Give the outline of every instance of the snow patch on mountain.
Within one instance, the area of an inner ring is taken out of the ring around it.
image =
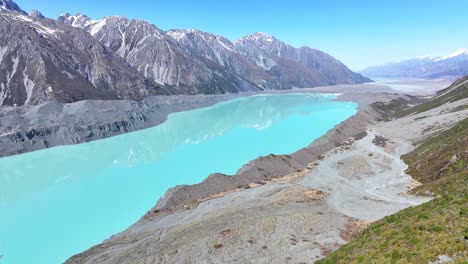
[[[435,57],[431,56],[425,56],[386,64],[379,66],[368,67],[360,72],[367,76],[394,78],[404,77],[405,78],[427,78],[431,79],[438,78],[457,78],[468,74],[468,49],[461,49],[453,53],[445,56],[439,56]]]
[[[435,61],[440,61],[449,59],[464,55],[468,55],[468,49],[461,49],[453,53],[446,56],[441,57],[434,60]]]
[[[0,65],[2,62],[3,58],[6,53],[8,49],[8,46],[4,46],[6,47],[0,47]]]
[[[184,38],[186,34],[184,33],[186,32],[176,31],[168,31],[167,34],[168,35],[174,39],[174,40],[179,41],[183,38]]]
[[[6,88],[4,84],[5,83],[0,83],[0,106],[3,105],[3,102],[6,97],[7,94],[5,90],[6,90]]]
[[[29,103],[32,96],[33,90],[35,86],[35,83],[31,80],[29,78],[26,72],[27,72],[27,66],[23,71],[23,84],[25,88],[27,96],[25,103],[24,103],[25,105]]]
[[[274,37],[266,33],[262,32],[257,32],[249,36],[246,37],[249,38],[253,39],[258,42],[259,41],[265,41],[271,43],[274,41]]]
[[[55,36],[57,30],[53,29],[49,27],[47,27],[39,23],[32,23],[32,24],[34,27],[40,34],[45,35]]]
[[[153,72],[154,80],[158,83],[162,84],[166,84],[167,77],[169,74],[169,69],[164,67],[159,67],[156,62],[153,67]]]
[[[8,77],[7,80],[7,86],[8,88],[10,84],[12,79],[15,74],[17,70],[17,69],[20,59],[19,57],[14,57],[12,58],[13,66],[11,73],[7,72]]]
[[[433,60],[436,58],[430,55],[422,55],[424,56],[420,56],[415,59],[424,60]]]
[[[27,16],[28,15],[24,15],[18,14],[20,15],[10,15],[9,17],[13,18],[13,19],[25,22],[32,22],[32,21],[31,17]]]
[[[94,36],[105,26],[107,22],[107,18],[105,18],[98,21],[92,22],[91,31],[90,29],[90,34]]]
[[[15,20],[23,22],[26,22],[28,26],[33,27],[39,34],[44,35],[54,36],[58,30],[48,27],[44,25],[40,22],[37,20],[33,20],[33,18],[29,16],[21,14],[15,13],[10,13],[5,16]]]
[[[223,42],[220,38],[221,37],[217,37],[216,39],[218,43],[226,49],[232,52],[236,52],[235,51],[232,47],[227,46],[226,43]]]
[[[265,57],[262,55],[261,55],[257,58],[256,63],[257,65],[267,70],[271,70],[276,65],[275,61],[269,58]]]
[[[76,78],[76,77],[69,72],[65,70],[61,71],[63,73],[66,75],[67,75],[68,78],[72,80]]]
[[[10,86],[12,80],[17,71],[17,69],[20,59],[19,57],[12,57],[12,59],[11,59],[13,64],[11,72],[9,71],[6,72],[6,85],[3,83],[0,84],[0,106],[2,105],[4,100],[6,99]]]

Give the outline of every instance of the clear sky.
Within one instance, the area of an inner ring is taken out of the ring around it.
[[[146,20],[165,30],[174,28],[197,29],[224,36],[231,40],[259,31],[268,33],[294,46],[308,46],[325,51],[343,62],[354,70],[360,70],[367,66],[414,57],[426,55],[444,55],[452,53],[461,48],[468,48],[468,0],[306,0],[286,0],[280,1],[268,0],[145,0],[16,0],[17,4],[25,10],[37,9],[49,18],[57,18],[59,14],[66,12],[86,14],[95,19],[110,15],[118,15]]]

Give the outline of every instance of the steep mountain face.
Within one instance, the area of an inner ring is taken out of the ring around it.
[[[245,56],[252,62],[261,67],[270,74],[278,78],[281,82],[282,86],[289,87],[311,87],[325,85],[357,83],[370,82],[371,80],[351,71],[343,64],[326,53],[306,47],[295,48],[267,34],[258,32],[252,35],[246,36],[234,42],[235,49]]]
[[[243,91],[255,91],[260,89],[255,85],[250,83],[226,68],[217,59],[218,52],[211,49],[204,40],[203,34],[208,35],[207,33],[183,31],[173,31],[166,33],[148,22],[139,20],[130,20],[123,17],[107,17],[96,22],[85,16],[79,14],[75,16],[66,14],[59,17],[60,22],[76,27],[83,28],[110,49],[124,59],[146,77],[151,79],[158,83],[172,87],[175,93],[183,93],[194,94],[201,93],[212,94]],[[203,46],[203,51],[199,48]]]
[[[369,67],[360,72],[361,73],[366,76],[379,77],[388,77],[425,78],[429,79],[438,78],[458,78],[468,74],[468,49],[462,49],[452,54],[441,57],[427,57],[415,58],[399,62],[386,64],[387,65]]]
[[[262,89],[281,89],[278,80],[264,71],[263,69],[252,63],[240,53],[236,51],[232,42],[221,36],[215,35],[197,30],[171,30],[166,33],[176,41],[178,46],[191,57],[194,58],[208,66],[211,70],[220,71],[229,80],[234,80],[241,91],[255,90]]]
[[[176,30],[164,31],[145,21],[128,19],[123,17],[107,17],[96,21],[84,15],[63,14],[55,21],[46,18],[38,11],[34,10],[28,15],[11,0],[0,0],[0,105],[12,105],[37,104],[48,101],[71,102],[88,99],[141,99],[149,95],[166,94],[219,94],[270,89],[286,89],[326,85],[367,82],[371,80],[352,72],[341,63],[325,53],[307,48],[296,49],[268,35],[259,33],[245,37],[233,43],[224,37],[195,30]]]
[[[5,10],[10,10],[19,12],[23,14],[26,14],[26,12],[21,9],[16,3],[10,0],[0,0],[0,9]]]
[[[152,78],[155,82],[171,86],[180,93],[218,93],[244,91],[252,91],[264,89],[288,89],[294,87],[310,87],[343,83],[363,83],[371,80],[351,71],[334,58],[322,52],[307,48],[296,49],[266,34],[260,33],[245,37],[233,43],[223,37],[196,30],[170,30],[165,32],[147,22],[138,20],[131,20],[121,17],[107,17],[99,21],[95,21],[81,14],[75,16],[65,14],[59,17],[58,21],[73,26],[83,28],[98,39],[105,45],[121,56],[148,78]],[[264,42],[248,41],[252,39],[264,38]]]
[[[44,19],[46,18],[40,11],[36,10],[32,10],[29,14],[30,17],[38,19]]]
[[[89,34],[80,29],[67,26],[52,20],[32,17],[15,10],[3,9],[0,13],[0,105],[12,105],[37,104],[47,101],[54,100],[62,102],[72,102],[87,99],[141,99],[152,94],[164,94],[165,90],[149,81],[139,74],[123,60],[105,47]]]

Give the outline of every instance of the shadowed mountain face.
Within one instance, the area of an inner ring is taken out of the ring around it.
[[[456,79],[463,76],[468,75],[468,50],[463,49],[449,55],[440,57],[427,57],[415,58],[399,62],[386,64],[387,65],[369,67],[361,71],[360,73],[366,76],[376,77],[399,78],[397,77],[414,78],[424,78],[428,79],[445,78]]]
[[[84,29],[139,71],[143,75],[157,83],[173,87],[176,93],[198,94],[199,93],[212,94],[243,91],[256,91],[262,89],[247,79],[242,72],[252,67],[247,60],[236,60],[233,50],[226,49],[223,45],[231,45],[226,39],[226,44],[222,43],[221,37],[206,33],[191,31],[171,31],[166,33],[148,22],[137,20],[131,20],[121,17],[108,17],[98,21],[94,21],[83,15],[72,16],[63,14],[58,20],[66,24]]]
[[[10,0],[0,0],[0,8],[4,10],[6,9],[15,11],[25,14],[27,13],[21,9],[16,3]]]
[[[0,105],[13,105],[38,104],[48,101],[71,102],[89,99],[126,99],[139,100],[150,95],[189,94],[218,94],[271,89],[284,89],[310,87],[326,85],[369,82],[370,80],[355,73],[329,55],[309,48],[294,48],[262,32],[247,36],[233,43],[224,37],[195,30],[176,30],[164,31],[145,21],[127,19],[123,17],[107,17],[100,20],[93,20],[86,16],[65,14],[59,17],[57,21],[45,18],[39,11],[33,10],[29,15],[11,0],[0,0]]]
[[[52,20],[31,17],[13,10],[3,9],[0,13],[0,105],[13,105],[36,104],[52,100],[63,102],[72,102],[87,99],[121,99],[126,98],[138,100],[153,94],[165,94],[165,90],[142,76],[133,68],[94,38],[82,30],[64,25]]]
[[[235,49],[245,56],[248,60],[261,67],[280,81],[282,87],[309,87],[340,84],[362,83],[372,81],[359,74],[355,73],[350,70],[343,64],[331,56],[321,51],[313,49],[307,47],[295,48],[267,34],[258,32],[252,35],[246,36],[234,42]]]
[[[264,33],[257,33],[241,38],[233,43],[224,37],[196,30],[170,30],[165,32],[145,21],[131,20],[121,17],[109,17],[96,21],[79,14],[75,16],[64,14],[57,19],[66,24],[83,28],[128,61],[132,65],[139,69],[141,73],[159,83],[176,86],[194,87],[195,91],[213,93],[239,91],[249,91],[261,89],[288,89],[294,87],[310,87],[342,83],[361,83],[371,81],[349,70],[346,66],[329,55],[320,51],[304,47],[297,49],[275,38]],[[191,62],[184,65],[177,62],[178,58],[185,62]],[[187,74],[176,74],[182,70]],[[195,64],[196,68],[188,68]],[[187,76],[192,76],[192,78],[182,78]]]

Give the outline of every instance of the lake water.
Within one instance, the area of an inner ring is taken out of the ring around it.
[[[1,264],[48,264],[61,263],[74,254],[81,252],[128,227],[146,213],[168,189],[176,185],[198,183],[211,173],[218,172],[232,175],[245,163],[262,155],[291,153],[307,145],[340,122],[356,113],[356,103],[332,101],[336,95],[302,94],[287,94],[246,97],[218,104],[211,107],[171,114],[166,122],[156,127],[84,144],[53,148],[0,159],[0,246]]]

